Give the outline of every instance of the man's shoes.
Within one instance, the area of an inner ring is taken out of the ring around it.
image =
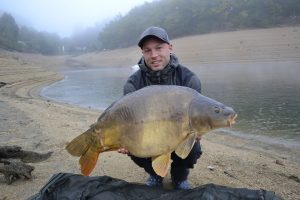
[[[163,179],[161,177],[157,176],[150,175],[148,179],[147,179],[145,184],[148,186],[153,187],[162,187],[163,183]]]
[[[173,181],[174,188],[180,190],[184,190],[191,189],[191,187],[188,181],[186,180],[182,181],[177,182]]]

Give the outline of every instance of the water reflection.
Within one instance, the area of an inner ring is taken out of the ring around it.
[[[292,139],[296,142],[300,142],[300,116],[299,112],[300,108],[300,68],[298,63],[288,62],[277,62],[275,63],[235,64],[220,64],[202,65],[198,67],[193,67],[192,70],[200,77],[202,84],[203,94],[208,96],[233,107],[239,115],[236,126],[233,129],[237,132],[249,133],[259,135],[264,135],[288,139]],[[42,91],[42,95],[60,101],[92,108],[103,109],[122,96],[122,88],[129,75],[133,72],[131,68],[102,68],[96,70],[74,71],[65,73],[66,78],[62,81],[54,84],[46,88]]]

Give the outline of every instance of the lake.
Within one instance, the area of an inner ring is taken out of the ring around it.
[[[221,64],[202,64],[197,67],[189,68],[198,75],[201,81],[203,94],[234,108],[238,114],[237,123],[234,127],[228,130],[232,134],[255,137],[259,137],[259,140],[263,140],[275,142],[280,142],[300,148],[300,63],[294,62],[267,62],[263,63],[241,63],[237,64],[233,63]],[[63,80],[46,87],[41,91],[41,95],[56,101],[73,104],[89,108],[103,110],[113,102],[121,97],[123,86],[129,76],[134,71],[130,68],[104,68],[62,72],[65,77]]]

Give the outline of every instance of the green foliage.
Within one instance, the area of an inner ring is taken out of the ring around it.
[[[190,35],[207,33],[215,31],[224,31],[235,30],[245,28],[262,28],[274,26],[285,23],[293,23],[294,20],[299,22],[300,8],[299,0],[160,0],[137,7],[133,9],[124,17],[120,16],[107,25],[99,34],[99,39],[102,49],[111,49],[127,47],[132,45],[136,45],[142,31],[149,26],[161,26],[167,30],[171,38],[175,38]]]
[[[33,29],[26,27],[18,27],[13,17],[5,12],[0,19],[0,48],[13,50],[51,55],[66,53],[75,54],[92,51],[105,50],[120,48],[124,48],[132,45],[136,45],[143,30],[150,26],[161,26],[167,30],[171,39],[184,36],[207,33],[217,31],[227,31],[248,28],[262,28],[276,26],[282,24],[294,24],[300,22],[300,5],[299,0],[157,0],[150,3],[145,3],[132,9],[126,16],[117,16],[104,27],[100,24],[76,34],[69,38],[60,39],[58,35],[45,32],[39,32]]]
[[[0,18],[0,48],[25,52],[40,53],[50,55],[60,54],[61,50],[60,51],[61,44],[61,40],[57,34],[52,34],[45,32],[38,32],[33,29],[28,28],[24,27],[19,28],[14,19],[10,14],[4,13]]]
[[[0,48],[11,50],[15,50],[23,52],[35,53],[39,53],[47,55],[67,54],[81,53],[89,51],[94,51],[99,50],[100,46],[100,42],[97,40],[99,32],[103,27],[103,25],[99,24],[92,28],[89,28],[81,32],[76,34],[69,38],[65,38],[61,39],[58,35],[46,32],[39,32],[31,28],[24,26],[18,27],[13,17],[8,14],[4,14],[0,19]]]
[[[10,14],[5,13],[1,16],[0,21],[0,47],[2,48],[11,50],[18,49],[18,42],[17,44],[18,39],[19,29],[14,19]]]
[[[100,43],[98,39],[98,35],[101,29],[103,28],[104,24],[102,23],[97,23],[95,26],[84,29],[86,30],[79,31],[75,33],[69,38],[65,38],[63,42],[66,51],[70,53],[81,53],[85,52],[96,51],[99,49]]]
[[[60,37],[56,34],[53,34],[45,32],[38,32],[33,29],[31,29],[27,27],[21,27],[19,33],[19,40],[20,46],[21,44],[20,50],[24,52],[37,53],[39,53],[47,55],[55,55],[61,53],[61,41]]]

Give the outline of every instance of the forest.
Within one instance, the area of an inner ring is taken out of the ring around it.
[[[149,26],[161,26],[167,30],[171,39],[192,35],[224,31],[231,31],[244,29],[265,28],[300,24],[300,7],[299,0],[158,0],[135,7],[123,16],[117,16],[104,26],[97,26],[88,28],[80,33],[71,36],[67,38],[60,38],[58,34],[54,33],[42,32],[37,31],[30,27],[18,25],[12,15],[4,12],[0,18],[0,48],[12,51],[35,53],[40,53],[46,55],[75,54],[97,51],[110,50],[120,48],[125,48],[136,44],[142,31]]]

